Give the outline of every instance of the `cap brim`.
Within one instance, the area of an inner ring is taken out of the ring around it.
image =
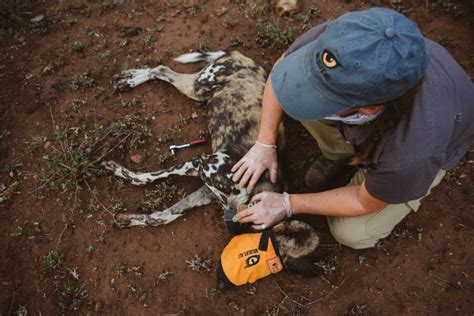
[[[319,77],[319,72],[314,70],[314,59],[312,46],[316,43],[309,43],[286,57],[274,67],[270,75],[271,76],[272,88],[274,93],[285,112],[294,119],[302,121],[317,120],[337,113],[352,107],[346,103],[337,102],[325,96],[323,92],[324,88]]]

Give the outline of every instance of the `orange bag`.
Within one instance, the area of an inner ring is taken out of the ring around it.
[[[283,267],[279,256],[276,242],[271,231],[269,230],[263,232],[238,235],[233,238],[224,249],[222,253],[217,272],[218,280],[218,287],[222,289],[231,285],[238,286],[254,282],[272,273],[276,273],[281,271]]]

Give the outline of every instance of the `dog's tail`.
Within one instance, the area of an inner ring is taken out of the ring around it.
[[[175,58],[174,60],[180,63],[194,63],[200,61],[212,62],[213,61],[219,58],[228,54],[227,52],[221,51],[217,51],[213,52],[195,52],[181,55]]]

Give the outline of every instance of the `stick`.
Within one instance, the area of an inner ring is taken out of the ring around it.
[[[11,315],[12,310],[14,305],[15,300],[15,296],[16,294],[14,291],[13,295],[9,310],[7,315]]]
[[[58,247],[60,242],[61,242],[62,236],[67,229],[68,227],[68,223],[65,217],[63,217],[63,220],[65,224],[63,231],[61,232],[58,238],[58,240],[56,248]]]
[[[289,296],[279,285],[275,280],[276,279],[272,279],[272,280],[279,290],[285,297],[286,298],[290,299],[293,302],[299,306],[303,308],[305,307],[304,305],[298,302]]]
[[[91,195],[93,196],[95,200],[99,205],[100,206],[107,212],[111,215],[115,223],[115,214],[102,204],[97,197],[97,196],[93,191],[87,181],[85,181],[86,184],[89,190]]]
[[[56,124],[54,118],[54,114],[53,116],[51,105],[47,105],[49,106],[50,114],[53,126],[53,132],[57,131],[56,130]]]
[[[441,281],[445,282],[445,283],[449,284],[449,281],[442,277],[438,275],[433,273],[430,270],[429,274],[434,277]]]
[[[341,287],[347,278],[347,275],[341,282],[325,295],[322,297],[306,304],[306,306],[308,306],[314,304],[323,300],[328,297],[328,296],[332,294],[340,287]]]
[[[90,164],[92,165],[95,164],[99,162],[107,155],[114,150],[120,145],[127,139],[132,135],[132,132],[131,132],[125,136],[120,142],[116,144],[113,148],[102,155],[94,161]]]
[[[94,144],[94,147],[98,145],[96,144],[99,144],[109,136],[112,132],[110,129],[105,135]],[[106,144],[104,144],[100,147],[92,150],[91,152],[93,152],[103,147]],[[85,143],[83,141],[79,147],[83,147],[81,146]]]

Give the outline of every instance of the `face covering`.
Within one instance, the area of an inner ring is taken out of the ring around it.
[[[343,117],[336,114],[330,116],[324,117],[324,119],[329,120],[339,121],[346,124],[355,125],[361,125],[369,122],[374,120],[382,114],[384,109],[383,108],[374,114],[366,115],[360,113],[356,113],[346,116]]]

